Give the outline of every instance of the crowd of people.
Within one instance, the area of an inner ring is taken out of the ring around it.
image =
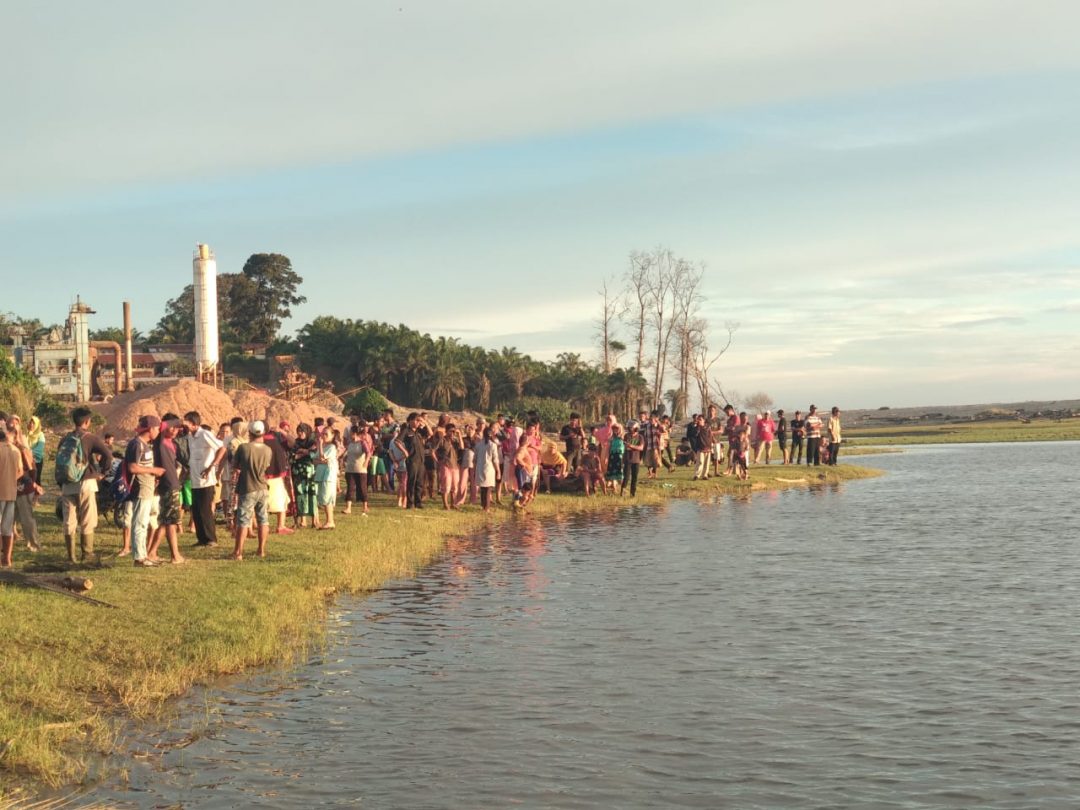
[[[389,408],[374,419],[330,417],[292,426],[236,417],[212,430],[197,412],[142,416],[122,453],[114,453],[111,434],[100,437],[91,430],[91,410],[81,406],[72,412],[73,429],[61,438],[56,455],[55,479],[68,559],[73,563],[97,560],[94,537],[103,480],[122,507],[123,541],[120,556],[130,555],[138,568],[164,563],[159,551],[165,544],[172,564],[185,563],[178,539],[188,529],[201,547],[216,547],[219,511],[231,535],[233,560],[242,560],[249,539],[254,536],[259,557],[266,556],[269,534],[291,534],[301,529],[334,530],[339,496],[343,494],[343,514],[369,515],[369,493],[386,491],[400,509],[421,509],[437,499],[447,511],[478,503],[485,512],[508,501],[516,509],[526,509],[541,488],[577,488],[586,495],[636,496],[639,478],[653,479],[681,465],[692,466],[695,480],[723,474],[746,480],[751,464],[771,463],[775,451],[781,464],[808,464],[836,464],[842,438],[839,408],[834,407],[826,421],[814,406],[787,419],[783,410],[750,415],[710,405],[705,414],[694,414],[676,445],[671,418],[645,409],[624,424],[612,413],[599,425],[586,427],[576,412],[558,433],[560,443],[544,436],[539,415],[530,412],[521,423],[505,415],[458,424],[447,413],[430,422],[427,412],[412,412],[400,425]],[[29,550],[41,548],[33,509],[42,495],[46,439],[36,416],[24,431],[18,415],[0,415],[0,567],[11,567],[16,521]]]

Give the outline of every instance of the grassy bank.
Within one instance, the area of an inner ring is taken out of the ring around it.
[[[1020,421],[968,422],[922,425],[917,424],[885,427],[844,429],[845,453],[849,442],[856,446],[959,443],[1017,442],[1040,441],[1071,441],[1080,440],[1080,418],[1065,419],[1039,419],[1025,423]]]
[[[562,513],[612,509],[632,502],[630,498],[541,495],[525,516],[505,508],[486,516],[476,507],[447,513],[431,504],[421,512],[397,510],[383,494],[374,497],[371,517],[339,516],[337,532],[304,531],[283,538],[272,534],[267,561],[257,559],[252,548],[243,564],[225,560],[226,542],[214,549],[191,550],[192,535],[180,538],[190,561],[185,565],[136,570],[127,558],[112,558],[120,543],[119,530],[102,525],[96,540],[111,568],[82,572],[96,583],[91,595],[117,608],[98,607],[39,590],[0,585],[0,609],[7,625],[0,658],[0,683],[5,697],[0,706],[0,762],[8,791],[19,780],[58,785],[78,782],[86,773],[87,758],[114,751],[117,719],[154,718],[162,711],[165,701],[215,677],[264,664],[297,660],[324,638],[327,608],[334,593],[372,590],[391,579],[408,576],[440,554],[447,537],[471,533],[498,522],[535,520]],[[640,486],[636,503],[657,503],[669,497],[733,494],[873,476],[876,472],[853,466],[813,468],[772,466],[753,468],[749,483],[722,478],[695,483],[686,469]],[[63,563],[63,539],[48,502],[38,510],[44,550],[33,556],[21,546],[16,553],[16,570],[29,571]]]

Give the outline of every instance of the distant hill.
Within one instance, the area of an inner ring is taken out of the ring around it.
[[[969,405],[929,406],[847,410],[843,412],[844,423],[851,427],[893,424],[918,423],[938,423],[954,421],[972,421],[1005,419],[1064,418],[1080,415],[1080,399],[1068,400],[973,404]]]

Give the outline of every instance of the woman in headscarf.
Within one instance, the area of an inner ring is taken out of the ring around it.
[[[46,446],[46,441],[39,417],[30,416],[26,438],[30,448],[34,464],[34,483],[40,484]]]

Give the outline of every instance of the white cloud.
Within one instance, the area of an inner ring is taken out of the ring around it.
[[[169,7],[130,1],[67,7],[56,17],[39,5],[8,13],[7,30],[14,32],[2,56],[8,81],[0,89],[0,105],[13,113],[0,136],[0,172],[9,195],[336,160],[600,127],[723,108],[864,91],[906,83],[1078,66],[1080,57],[1072,39],[1080,14],[1074,3],[1052,0],[1033,4],[984,0],[893,4],[838,0],[829,3],[767,2],[607,3],[563,0],[540,6],[497,2],[424,2],[190,3]]]

